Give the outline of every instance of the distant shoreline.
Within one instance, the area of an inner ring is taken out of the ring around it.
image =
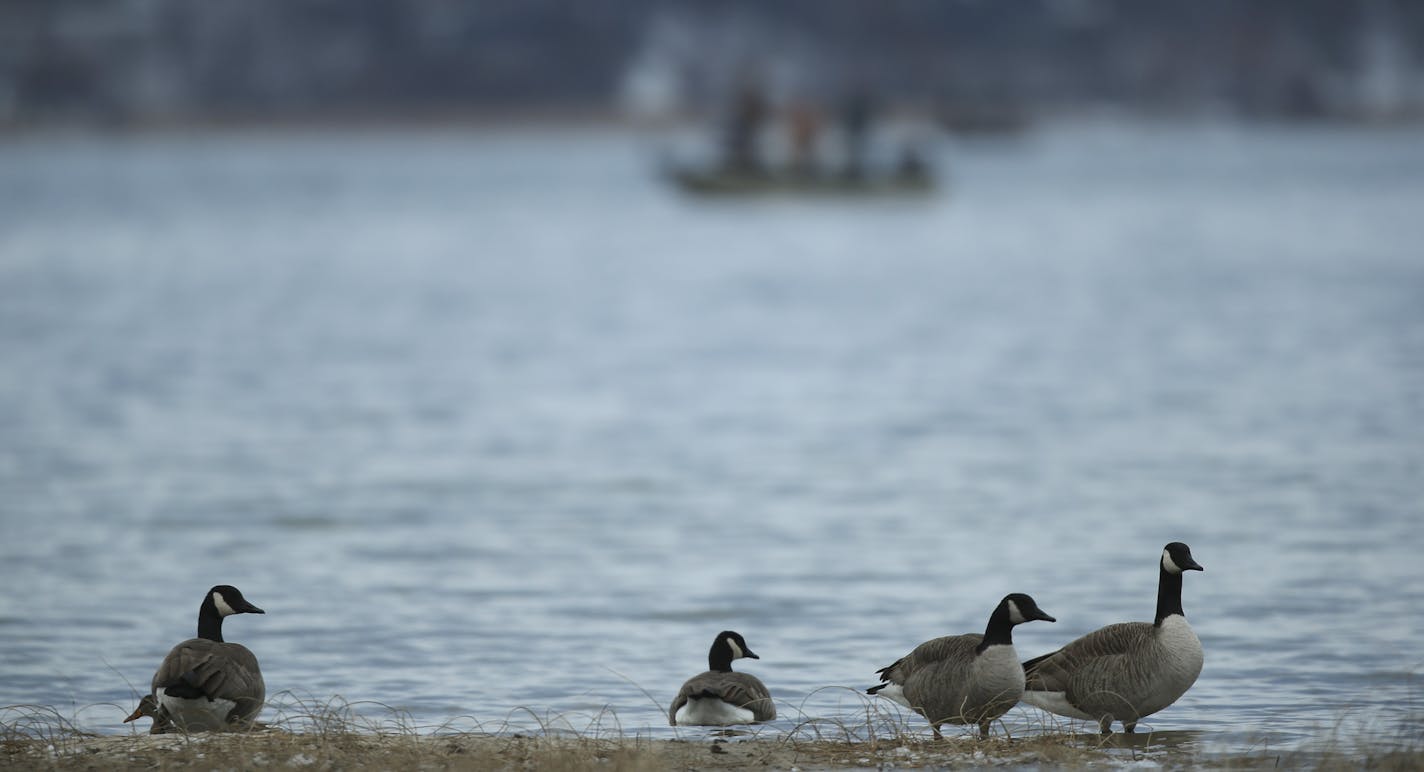
[[[688,131],[709,134],[717,126],[718,115],[702,111],[688,111],[652,118],[635,116],[605,105],[492,110],[444,108],[413,109],[361,108],[357,109],[283,112],[222,112],[135,117],[88,114],[57,115],[38,118],[0,120],[0,139],[48,134],[86,134],[124,136],[155,136],[216,133],[306,132],[321,133],[336,130],[353,133],[403,131],[500,131],[514,129],[570,130],[611,129],[642,131]],[[1424,114],[1403,114],[1386,117],[1336,115],[1297,119],[1266,118],[1205,112],[1121,111],[1110,106],[1064,110],[1047,110],[1034,113],[1028,126],[1065,122],[1097,122],[1110,119],[1149,125],[1194,125],[1220,123],[1243,126],[1281,126],[1371,130],[1412,130],[1424,128]],[[887,126],[906,121],[937,126],[947,136],[1013,136],[1022,128],[1006,131],[963,129],[949,117],[920,110],[894,110],[882,116]]]
[[[85,115],[58,116],[0,122],[0,136],[33,134],[52,131],[127,134],[153,134],[222,131],[308,130],[321,131],[335,128],[376,131],[398,129],[482,129],[536,125],[581,127],[611,125],[640,125],[616,111],[598,107],[580,108],[561,108],[492,111],[443,109],[419,110],[396,110],[365,109],[340,111],[280,112],[241,112],[137,117]],[[697,125],[695,116],[672,118],[657,125]]]

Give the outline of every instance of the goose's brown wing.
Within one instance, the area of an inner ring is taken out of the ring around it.
[[[1098,670],[1115,658],[1127,653],[1151,637],[1153,626],[1148,623],[1133,622],[1109,625],[1076,639],[1060,649],[1024,662],[1027,690],[1072,692],[1074,681],[1086,674]]]
[[[977,634],[938,637],[919,645],[911,653],[892,664],[877,671],[882,681],[902,685],[914,674],[934,665],[946,661],[971,661],[975,650],[982,641],[982,636]]]

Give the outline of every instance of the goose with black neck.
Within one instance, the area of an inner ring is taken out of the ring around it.
[[[1015,592],[1004,597],[992,612],[983,635],[969,634],[940,637],[921,644],[905,657],[878,671],[883,683],[868,689],[867,693],[886,697],[918,712],[929,721],[935,737],[941,739],[940,725],[945,724],[976,724],[982,738],[988,738],[991,724],[1016,704],[1024,690],[1025,676],[1012,642],[1012,629],[1019,624],[1036,620],[1055,622],[1054,618],[1039,608],[1031,596]]]
[[[1189,690],[1201,672],[1205,656],[1199,638],[1187,622],[1182,605],[1183,574],[1189,570],[1203,571],[1184,542],[1167,543],[1160,556],[1157,607],[1154,621],[1111,624],[1076,639],[1060,649],[1023,663],[1028,679],[1023,701],[1059,715],[1097,722],[1103,734],[1110,734],[1113,721],[1121,722],[1125,732],[1133,733],[1139,720],[1169,706]]]
[[[155,720],[149,732],[238,730],[251,728],[265,701],[265,686],[256,657],[243,645],[224,641],[222,628],[224,618],[237,614],[266,612],[247,601],[237,587],[219,584],[208,591],[199,609],[197,637],[178,644],[166,655],[153,678],[146,711],[144,702],[125,722],[147,715]]]
[[[759,659],[739,633],[724,630],[715,637],[708,655],[708,670],[689,679],[684,683],[669,708],[669,723],[673,726],[703,725],[718,726],[763,722],[775,719],[776,712],[769,690],[758,678],[750,674],[734,672],[731,665],[734,660],[742,658]]]

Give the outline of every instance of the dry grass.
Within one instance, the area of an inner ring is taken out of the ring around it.
[[[1315,748],[1280,754],[1260,746],[1232,752],[1202,752],[1200,732],[1172,732],[1106,737],[1037,710],[996,727],[993,739],[978,741],[970,727],[936,742],[922,721],[885,700],[867,699],[850,690],[860,711],[834,720],[802,714],[795,706],[781,706],[793,721],[723,732],[706,729],[680,730],[683,739],[655,739],[626,732],[611,709],[591,714],[543,714],[520,710],[491,723],[461,716],[436,726],[420,726],[404,711],[375,703],[351,703],[339,698],[319,700],[284,694],[274,698],[275,721],[247,733],[100,736],[80,730],[78,722],[49,707],[19,706],[0,708],[0,768],[33,770],[120,769],[245,769],[263,767],[305,769],[548,770],[646,770],[748,768],[935,768],[965,766],[1115,766],[1144,761],[1170,766],[1411,770],[1424,768],[1424,743],[1419,736],[1339,739],[1344,733],[1331,733]]]

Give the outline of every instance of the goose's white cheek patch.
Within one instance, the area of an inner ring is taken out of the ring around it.
[[[216,608],[221,616],[228,616],[236,613],[232,607],[228,604],[220,593],[214,592],[212,596]]]
[[[1007,603],[1010,619],[1011,622],[1016,625],[1024,623],[1026,620],[1015,601],[1009,600]]]
[[[1176,574],[1180,574],[1184,571],[1173,561],[1169,551],[1164,550],[1162,558],[1162,564],[1165,569],[1171,573]]]
[[[743,651],[733,638],[728,637],[725,640],[732,652],[732,658],[735,659],[743,658],[745,656]]]

